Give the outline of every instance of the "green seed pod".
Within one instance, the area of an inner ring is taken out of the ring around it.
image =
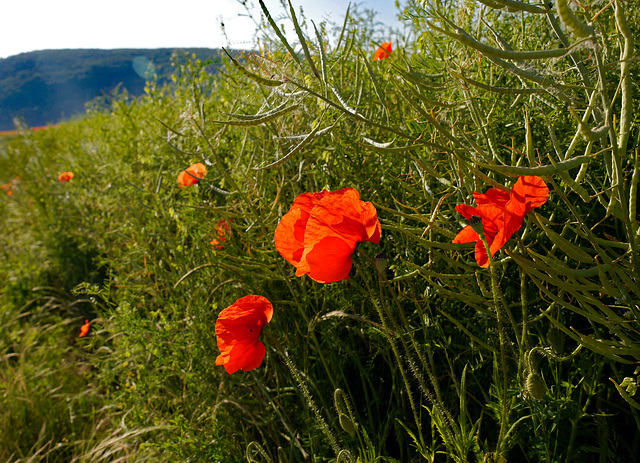
[[[481,217],[477,216],[471,216],[469,219],[469,224],[474,231],[479,235],[483,235],[484,234],[484,230],[482,221]]]
[[[538,401],[542,400],[545,394],[547,388],[545,382],[539,374],[532,372],[527,378],[525,385],[525,389],[528,395],[534,399]]]
[[[584,38],[590,37],[594,32],[594,28],[581,22],[571,9],[568,4],[567,0],[556,0],[556,7],[558,14],[562,21],[577,37]]]

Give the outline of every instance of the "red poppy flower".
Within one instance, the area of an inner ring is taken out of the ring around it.
[[[275,231],[275,245],[281,255],[297,269],[296,276],[307,274],[314,280],[321,283],[329,283],[347,279],[352,265],[352,255],[359,241],[368,241],[378,244],[380,239],[381,229],[376,210],[372,203],[359,200],[359,193],[354,188],[344,188],[334,192],[324,190],[319,193],[305,193],[298,196],[287,214],[283,216]]]
[[[546,202],[550,193],[544,181],[536,176],[521,176],[511,190],[507,192],[494,188],[489,189],[485,194],[474,193],[477,207],[462,204],[456,205],[456,210],[466,218],[476,216],[481,218],[485,237],[489,245],[492,257],[502,247],[521,226],[525,215]],[[454,238],[453,243],[461,243],[476,242],[475,253],[476,261],[480,267],[487,268],[489,264],[489,259],[484,244],[479,236],[469,224]]]
[[[271,320],[273,313],[273,306],[266,297],[255,295],[249,295],[241,298],[221,312],[218,317],[215,328],[218,347],[222,353],[216,358],[216,365],[224,365],[226,371],[231,374],[238,370],[247,371],[254,369],[260,366],[267,350],[264,345],[259,339],[260,334],[267,323]]]
[[[201,163],[195,163],[188,168],[184,170],[178,175],[177,180],[180,190],[184,187],[190,186],[195,184],[199,182],[199,180],[205,176],[207,172],[205,165]]]
[[[375,51],[374,55],[373,60],[379,60],[384,59],[390,56],[390,53],[392,53],[392,43],[393,42],[389,41],[381,44],[381,46]]]
[[[71,180],[74,176],[73,172],[63,172],[58,176],[58,180],[61,182],[67,182]]]
[[[85,320],[85,324],[81,326],[80,334],[79,337],[83,337],[87,335],[90,329],[90,324],[89,320]]]
[[[223,219],[217,223],[217,229],[218,237],[211,240],[210,243],[214,248],[219,250],[223,248],[222,243],[226,242],[227,238],[226,237],[231,234],[232,230],[230,222],[234,221],[231,219],[227,220]]]

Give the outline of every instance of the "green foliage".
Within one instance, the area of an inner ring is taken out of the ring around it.
[[[637,35],[637,6],[616,0],[598,13],[567,5],[573,16],[526,2],[496,0],[480,2],[409,2],[404,12],[416,40],[396,42],[387,60],[371,61],[372,52],[386,37],[377,33],[372,18],[351,10],[331,41],[326,23],[317,28],[291,7],[296,43],[266,32],[261,53],[227,59],[218,78],[205,73],[206,62],[191,60],[176,66],[172,86],[148,83],[145,96],[132,100],[117,92],[95,103],[83,119],[1,142],[0,163],[7,180],[21,176],[12,196],[2,197],[2,282],[6,372],[2,378],[10,420],[28,416],[37,424],[8,459],[36,459],[66,437],[59,460],[204,461],[594,461],[636,458],[639,429],[637,388],[640,351],[637,192],[638,113],[637,66],[631,42]],[[296,276],[272,243],[275,227],[299,193],[352,186],[377,208],[383,231],[380,244],[360,243],[349,279],[326,285]],[[519,175],[540,175],[551,189],[550,200],[533,212],[485,270],[477,267],[471,246],[451,243],[463,226],[455,204],[473,204],[472,192],[510,188]],[[262,294],[274,304],[274,317],[262,335],[268,351],[260,369],[228,375],[216,362],[215,320],[219,311],[246,294]],[[208,175],[194,187],[178,189],[176,175],[196,161],[207,165]],[[23,402],[17,378],[36,378],[30,387],[40,392],[38,403]],[[232,227],[221,247],[211,245],[222,219]],[[75,339],[85,317],[93,322],[89,338]],[[60,184],[56,175],[71,169],[73,181]],[[70,402],[79,410],[72,420],[66,411]],[[24,314],[32,305],[45,315]],[[65,326],[74,328],[66,338],[59,334]],[[114,442],[117,453],[103,451]]]

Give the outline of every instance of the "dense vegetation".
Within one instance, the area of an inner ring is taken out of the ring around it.
[[[122,49],[110,50],[73,49],[69,50],[46,50],[23,53],[0,60],[0,131],[13,130],[15,118],[32,127],[55,123],[85,112],[86,103],[120,88],[135,97],[142,95],[147,80],[155,78],[159,82],[166,82],[172,74],[171,60],[173,55],[196,54],[198,58],[219,64],[220,50],[208,49]],[[211,66],[210,73],[215,74],[216,66]]]
[[[640,372],[640,235],[637,210],[639,129],[637,40],[640,10],[636,1],[595,2],[590,6],[497,0],[477,2],[410,0],[403,13],[412,30],[408,39],[394,37],[391,57],[373,62],[374,50],[390,37],[367,17],[350,10],[343,25],[314,24],[293,12],[288,26],[296,30],[297,43],[288,43],[267,14],[259,52],[240,62],[227,58],[218,78],[206,73],[207,62],[189,60],[176,64],[171,86],[148,82],[144,96],[133,100],[115,93],[97,101],[83,118],[48,129],[1,140],[0,167],[6,187],[0,201],[0,340],[0,460],[13,462],[186,461],[335,461],[572,462],[639,461],[640,401],[636,393]],[[380,243],[359,243],[348,280],[324,284],[299,276],[274,246],[274,231],[299,194],[351,187],[375,206],[383,229]],[[523,216],[523,223],[484,269],[477,264],[473,245],[451,242],[467,224],[455,205],[476,205],[473,193],[510,192],[522,176],[539,178],[549,187],[549,199]],[[273,318],[260,337],[268,350],[260,368],[228,374],[217,364],[216,319],[223,309],[248,294],[265,296],[274,306]],[[207,175],[193,186],[178,189],[177,175],[197,161],[207,166]],[[58,182],[59,173],[73,171],[70,182]],[[89,319],[90,334],[79,338],[80,328]]]

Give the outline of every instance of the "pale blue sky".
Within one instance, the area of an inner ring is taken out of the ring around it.
[[[222,46],[234,48],[249,48],[252,44],[253,22],[245,16],[246,11],[237,0],[174,0],[170,2],[161,0],[109,0],[105,2],[93,0],[4,0],[0,17],[0,58],[34,50],[72,48],[124,48],[199,47],[216,48]],[[326,19],[341,23],[350,0],[291,0],[297,11],[302,6],[306,17],[318,23]],[[377,19],[383,23],[400,27],[400,23],[395,20],[397,13],[394,0],[362,0],[357,2],[360,6],[378,11]],[[276,19],[284,16],[279,0],[263,0]],[[253,10],[259,19],[259,8],[257,0],[247,0],[248,5],[254,4]],[[223,34],[220,27],[221,20],[225,23],[228,40]]]

